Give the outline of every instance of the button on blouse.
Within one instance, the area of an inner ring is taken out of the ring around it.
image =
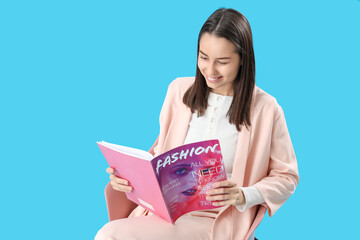
[[[188,130],[184,144],[198,141],[202,141],[212,139],[217,139],[219,140],[222,153],[227,174],[229,179],[231,177],[232,167],[235,156],[236,149],[238,137],[238,132],[235,125],[229,123],[229,119],[227,113],[229,109],[232,102],[233,96],[224,96],[210,92],[208,99],[208,107],[206,110],[204,115],[199,117],[198,118],[196,110],[192,115]]]

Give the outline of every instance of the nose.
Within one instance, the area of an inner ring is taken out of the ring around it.
[[[188,176],[187,183],[189,186],[193,187],[197,185],[198,185],[199,176],[198,175],[196,175],[200,173],[198,172],[196,172],[197,174],[193,174],[191,175],[193,176]],[[196,169],[195,171],[197,171]]]
[[[216,76],[217,74],[217,70],[215,64],[215,62],[209,62],[208,67],[207,75],[208,74],[210,76]]]

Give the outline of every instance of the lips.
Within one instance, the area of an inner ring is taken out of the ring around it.
[[[185,195],[188,196],[192,196],[196,194],[197,193],[197,189],[195,188],[191,188],[193,189],[188,189],[188,190],[181,192]]]
[[[221,76],[219,77],[213,77],[207,76],[207,80],[211,83],[215,83],[219,81],[222,77]]]

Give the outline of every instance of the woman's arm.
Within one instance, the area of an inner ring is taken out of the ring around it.
[[[264,205],[268,210],[271,217],[280,207],[294,192],[299,180],[297,161],[295,155],[286,123],[284,114],[282,108],[277,104],[275,111],[270,147],[270,153],[268,175],[264,178],[254,185],[259,191],[265,201]]]

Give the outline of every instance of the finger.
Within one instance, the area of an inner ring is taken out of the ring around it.
[[[223,180],[225,181],[221,181],[213,183],[212,186],[213,188],[228,187],[233,187],[237,185],[236,183],[228,180]]]
[[[125,192],[130,192],[134,189],[130,186],[127,186],[119,184],[112,182],[111,183],[111,184],[113,188],[114,189],[118,191]]]
[[[215,206],[223,206],[232,205],[236,205],[235,203],[237,202],[233,199],[228,199],[230,200],[222,201],[212,202],[212,205]]]
[[[234,194],[219,194],[221,195],[216,195],[208,196],[205,198],[209,201],[224,201],[232,199],[237,199],[237,196]]]
[[[237,193],[238,193],[241,191],[237,188],[233,187],[229,188],[223,187],[222,188],[218,188],[212,189],[207,190],[206,193],[208,196],[220,194]]]
[[[117,185],[113,186],[113,189],[117,191],[123,192],[127,192],[128,193],[132,191],[132,188],[130,187],[125,187],[120,185]]]
[[[127,192],[128,192],[128,193],[132,191],[132,187],[129,186],[117,185],[116,188],[118,191]]]
[[[224,201],[229,199],[229,198],[228,194],[224,195],[226,194],[222,194],[223,195],[208,196],[207,195],[206,200],[211,201]]]
[[[107,173],[112,174],[115,172],[114,169],[115,168],[108,167],[106,170]]]
[[[217,202],[223,202],[230,203],[227,201],[231,201],[230,205],[231,204],[232,204],[236,206],[245,203],[245,198],[241,190],[238,190],[240,191],[236,193],[232,193],[216,195],[207,196],[206,198],[208,201]],[[217,203],[216,206],[219,206]]]
[[[125,185],[129,185],[129,182],[126,180],[118,177],[112,174],[111,176],[110,174],[109,178],[112,180],[110,181],[113,181],[118,184]]]

